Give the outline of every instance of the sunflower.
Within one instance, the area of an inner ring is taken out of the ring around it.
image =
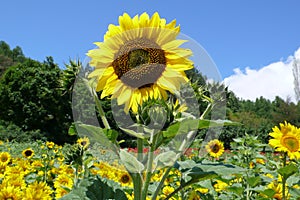
[[[58,199],[69,193],[68,191],[61,187],[59,188],[57,188],[55,192],[55,198]]]
[[[132,184],[132,180],[129,173],[124,171],[125,172],[123,172],[119,174],[120,179],[119,177],[119,183],[123,186],[128,186]]]
[[[86,54],[91,58],[90,64],[96,69],[88,76],[97,80],[96,91],[102,91],[100,98],[103,98],[111,95],[112,99],[117,99],[118,105],[125,105],[124,110],[127,114],[130,109],[135,113],[138,111],[138,106],[150,99],[166,99],[168,92],[175,93],[179,90],[181,84],[188,82],[185,71],[193,68],[193,63],[188,59],[193,53],[188,49],[178,48],[187,41],[176,39],[179,33],[180,29],[175,20],[167,24],[165,19],[161,18],[158,13],[154,13],[151,19],[147,13],[131,18],[126,12],[119,19],[119,25],[109,25],[108,30],[105,35],[103,42],[97,42],[95,43],[99,48],[91,50]]]
[[[63,186],[64,187],[72,188],[73,184],[73,180],[72,177],[71,177],[66,174],[61,174],[55,179],[54,183],[54,187],[57,188],[59,188]]]
[[[26,188],[23,200],[34,200],[39,199],[48,200],[52,200],[51,193],[52,195],[53,191],[50,186],[49,186],[44,182],[39,182],[35,181],[35,182],[31,184]]]
[[[54,144],[56,143],[47,141],[46,144],[47,147],[51,149],[56,145]]]
[[[222,155],[224,151],[224,147],[222,142],[216,139],[209,141],[208,143],[205,147],[208,153],[213,157],[218,158]]]
[[[10,162],[11,158],[11,155],[7,152],[1,152],[0,155],[0,164],[2,165],[6,165]]]
[[[29,159],[33,157],[34,153],[34,151],[30,148],[28,148],[24,150],[23,149],[22,154],[24,157]]]
[[[228,186],[228,184],[220,180],[216,180],[216,182],[213,186],[216,192],[221,192],[227,188]]]
[[[90,144],[89,138],[87,137],[82,137],[84,138],[80,138],[77,140],[77,144],[79,144],[83,149],[87,149],[87,148]]]
[[[276,125],[272,130],[274,131],[268,134],[274,138],[269,140],[269,145],[275,149],[277,151],[282,152],[286,152],[290,158],[291,159],[295,159],[293,158],[299,159],[300,157],[300,129],[294,126],[289,123],[285,122],[284,124],[280,122],[280,127],[279,129]]]
[[[268,189],[272,189],[275,193],[273,196],[273,198],[277,200],[281,200],[283,197],[282,192],[283,188],[282,183],[276,182],[278,181],[274,181],[269,184],[267,186]],[[288,194],[288,189],[286,186],[285,194],[286,192],[285,196],[289,198],[290,196],[289,192]]]
[[[1,199],[5,200],[8,199],[15,200],[19,200],[23,199],[23,194],[21,190],[20,189],[20,188],[12,186],[9,186],[1,188],[0,193],[0,199],[3,200]]]

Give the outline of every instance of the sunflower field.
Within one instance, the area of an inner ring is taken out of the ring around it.
[[[47,72],[39,80],[40,88],[33,87],[34,83],[26,84],[18,94],[20,98],[25,97],[20,102],[9,96],[3,100],[10,108],[9,113],[2,109],[0,114],[15,118],[21,128],[17,129],[21,134],[0,141],[0,200],[50,200],[54,199],[71,200],[104,200],[108,199],[125,200],[222,200],[226,199],[245,200],[292,200],[300,199],[299,161],[300,157],[300,128],[290,122],[281,121],[268,132],[262,136],[246,133],[242,135],[221,135],[222,130],[231,127],[241,127],[242,123],[229,120],[226,114],[226,99],[228,95],[226,89],[219,83],[203,84],[206,80],[193,76],[198,73],[196,67],[199,63],[191,59],[198,54],[194,48],[195,44],[189,45],[192,40],[180,33],[180,27],[175,20],[168,22],[156,12],[151,17],[146,13],[132,17],[125,13],[119,17],[119,25],[110,24],[102,42],[95,42],[96,48],[87,52],[89,60],[86,66],[72,62],[62,75],[50,58],[42,66],[48,73],[52,69],[63,78],[52,80]],[[9,100],[17,102],[23,112],[14,111]],[[8,77],[13,73],[8,70],[1,81],[9,85]],[[45,102],[39,99],[37,105],[30,102],[37,97],[34,94],[39,94]],[[40,137],[40,132],[35,130],[52,130],[54,134],[46,133]],[[53,91],[46,89],[48,79],[52,81]],[[31,60],[25,64],[38,67],[38,63]],[[0,92],[4,95],[12,91],[7,87]],[[62,107],[66,113],[54,114]],[[54,99],[63,96],[62,104]],[[53,113],[47,112],[46,106],[53,109]],[[17,64],[16,69],[27,70]],[[66,133],[62,134],[57,130],[66,130],[68,126]],[[31,117],[24,120],[24,114]],[[2,132],[4,139],[8,132]],[[24,73],[17,73],[21,78]],[[30,112],[38,107],[37,112]],[[27,138],[22,141],[23,136]]]

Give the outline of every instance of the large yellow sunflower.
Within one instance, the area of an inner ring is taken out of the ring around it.
[[[132,18],[125,12],[119,19],[119,25],[110,24],[102,42],[96,42],[97,49],[90,50],[87,54],[91,59],[90,64],[96,69],[88,76],[97,80],[96,91],[102,91],[101,98],[109,96],[116,98],[119,105],[125,104],[124,110],[127,112],[131,109],[135,114],[138,110],[138,106],[150,98],[157,99],[167,99],[167,92],[176,93],[179,89],[181,84],[188,81],[184,71],[193,68],[193,63],[188,59],[192,54],[191,50],[178,47],[187,41],[177,39],[180,29],[175,20],[167,24],[165,19],[161,18],[158,13],[154,13],[151,19],[148,14],[144,13],[139,16],[137,15]]]
[[[274,148],[277,151],[282,152],[286,152],[290,158],[291,159],[295,159],[293,158],[299,159],[300,157],[300,129],[294,126],[289,123],[285,122],[284,124],[280,122],[280,127],[279,129],[276,125],[272,130],[274,131],[268,134],[274,138],[270,139],[269,142],[270,146]]]
[[[224,150],[224,146],[222,142],[216,139],[209,141],[208,143],[205,147],[208,153],[213,157],[218,158],[223,154]]]

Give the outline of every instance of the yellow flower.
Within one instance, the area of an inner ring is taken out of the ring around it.
[[[87,148],[90,144],[89,138],[87,137],[82,137],[84,138],[80,138],[77,140],[77,144],[79,144],[83,149],[87,149]]]
[[[2,184],[4,185],[8,185],[12,186],[16,188],[20,188],[22,189],[26,187],[26,183],[24,177],[22,175],[16,174],[11,174],[7,176],[2,180]]]
[[[50,186],[49,186],[44,182],[37,182],[37,181],[31,184],[26,188],[23,200],[38,200],[36,199],[43,200],[52,200],[51,195],[53,192],[53,191]]]
[[[228,185],[228,184],[222,181],[218,180],[216,180],[216,184],[215,182],[214,187],[216,192],[221,192],[226,189],[226,188]]]
[[[274,131],[268,134],[274,138],[269,140],[269,145],[275,149],[277,151],[282,152],[286,152],[290,158],[291,159],[299,159],[300,157],[300,129],[294,126],[289,123],[285,122],[284,124],[280,122],[280,130],[276,125],[272,130]]]
[[[197,191],[203,194],[205,194],[209,192],[209,189],[207,188],[200,188],[202,187],[198,188],[194,191]]]
[[[10,161],[11,159],[11,155],[7,152],[1,152],[0,155],[0,165],[7,165]]]
[[[91,50],[86,54],[91,58],[90,65],[96,68],[88,77],[97,79],[96,91],[102,91],[101,98],[112,95],[112,99],[116,99],[119,105],[125,104],[124,110],[127,112],[131,109],[135,114],[138,110],[138,106],[150,99],[167,99],[167,92],[175,93],[180,88],[180,84],[188,82],[185,71],[193,68],[192,62],[188,59],[193,53],[188,49],[178,48],[186,41],[176,39],[179,33],[180,29],[175,20],[167,24],[165,19],[161,18],[157,12],[150,18],[147,12],[132,18],[125,12],[119,19],[119,26],[113,25],[109,25],[108,30],[104,37],[104,41],[95,43],[100,48]]]
[[[59,187],[61,188],[57,188],[55,192],[55,198],[58,199],[69,193],[68,191],[63,188]]]
[[[167,196],[171,194],[173,192],[174,192],[175,189],[173,187],[169,186],[165,186],[162,191],[164,195],[168,195]]]
[[[33,157],[34,153],[34,151],[30,148],[24,150],[23,149],[22,154],[24,157],[29,159]]]
[[[69,176],[65,174],[61,174],[55,179],[54,183],[54,187],[57,188],[59,188],[63,186],[66,187],[70,188],[70,190],[73,186],[73,178],[72,178]]]
[[[272,189],[275,193],[273,197],[274,199],[281,200],[282,198],[282,183],[278,183],[277,181],[274,181],[270,183],[270,185],[269,183],[267,187],[268,189]],[[288,194],[288,189],[286,186],[286,197],[289,198],[290,194]]]
[[[46,145],[47,147],[51,149],[55,146],[55,143],[53,142],[48,142],[47,140]]]
[[[224,150],[224,148],[223,143],[216,139],[209,141],[208,143],[205,147],[208,153],[213,157],[218,158],[223,154]]]
[[[21,190],[20,189],[20,188],[12,186],[9,186],[1,188],[0,193],[0,199],[3,200],[23,200],[23,194]]]
[[[119,175],[120,179],[119,177],[119,184],[120,182],[122,186],[128,186],[132,185],[132,181],[131,177],[129,173],[125,171],[122,171]]]

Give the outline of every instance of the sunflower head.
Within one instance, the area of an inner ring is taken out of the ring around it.
[[[300,129],[294,126],[289,123],[285,122],[284,124],[280,122],[280,128],[276,126],[273,128],[273,132],[269,133],[269,135],[273,137],[273,138],[269,140],[269,142],[270,146],[274,148],[277,151],[282,152],[286,152],[290,158],[291,159],[295,159],[293,158],[299,159],[300,157]]]
[[[223,154],[224,150],[224,146],[222,142],[216,139],[209,141],[208,143],[205,147],[207,151],[210,155],[211,156],[217,158],[218,158]]]
[[[192,54],[191,50],[178,47],[186,41],[177,39],[179,32],[179,26],[176,26],[176,20],[166,24],[166,20],[160,17],[158,13],[154,13],[151,17],[146,13],[137,15],[132,18],[125,12],[119,19],[119,25],[109,25],[108,30],[104,37],[104,41],[95,43],[99,48],[91,50],[86,54],[91,58],[90,65],[96,68],[88,77],[96,79],[96,91],[101,91],[101,99],[109,95],[116,99],[119,105],[125,105],[124,109],[126,113],[131,109],[135,114],[138,110],[138,106],[150,99],[166,99],[168,92],[174,93],[179,89],[181,84],[188,81],[184,71],[193,68],[192,62],[188,59]]]
[[[56,143],[47,141],[46,144],[47,147],[51,149],[56,145],[54,144]]]
[[[85,150],[86,149],[87,149],[90,144],[90,142],[89,138],[85,137],[81,138],[80,137],[77,141],[77,144]]]
[[[0,155],[0,162],[2,165],[6,165],[10,162],[11,158],[11,155],[7,152],[1,152]]]
[[[33,157],[34,153],[34,151],[30,148],[28,148],[24,150],[23,149],[22,154],[24,157],[29,159]]]
[[[132,180],[128,172],[124,172],[120,174],[119,182],[120,182],[122,186],[129,185],[132,183]]]

